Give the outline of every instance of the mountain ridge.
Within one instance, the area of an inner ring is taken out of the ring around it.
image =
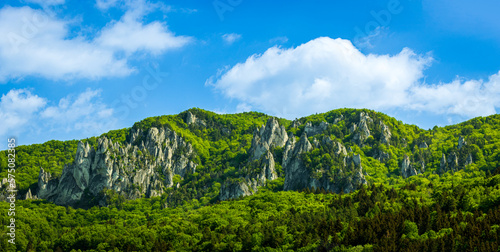
[[[152,117],[139,121],[129,128],[109,131],[98,138],[92,138],[77,142],[73,160],[62,160],[64,168],[59,170],[42,163],[35,183],[32,178],[21,178],[22,197],[37,197],[47,199],[59,204],[87,207],[93,204],[106,205],[115,198],[130,199],[165,195],[165,205],[177,205],[186,200],[197,199],[207,204],[219,200],[225,200],[253,194],[260,188],[272,184],[281,190],[296,190],[320,188],[334,192],[351,192],[366,184],[393,182],[420,174],[424,176],[458,172],[468,168],[468,173],[493,170],[499,163],[481,148],[488,145],[491,140],[498,140],[498,134],[484,134],[483,126],[492,123],[494,130],[499,128],[499,115],[475,118],[460,124],[424,130],[415,125],[409,125],[381,113],[366,109],[338,109],[297,119],[292,121],[255,112],[222,115],[200,109],[194,108],[175,115]],[[5,171],[4,160],[0,160],[2,167],[0,174]],[[26,160],[21,158],[21,171]],[[493,142],[493,149],[499,142]],[[66,146],[66,152],[73,148]]]

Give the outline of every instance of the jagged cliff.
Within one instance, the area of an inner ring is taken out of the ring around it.
[[[237,180],[231,179],[225,182],[221,188],[220,195],[220,200],[225,200],[238,197],[251,195],[257,191],[259,186],[265,185],[266,181],[277,179],[275,168],[275,159],[272,153],[273,148],[283,148],[283,156],[281,162],[284,172],[284,190],[294,190],[322,188],[328,191],[337,192],[343,191],[347,193],[352,191],[367,183],[362,171],[361,160],[360,155],[354,155],[348,156],[346,149],[341,143],[332,141],[329,137],[325,137],[321,143],[315,139],[315,144],[313,147],[308,138],[308,133],[312,135],[322,134],[328,127],[328,123],[324,122],[314,126],[309,122],[305,124],[304,130],[298,142],[292,132],[288,135],[283,125],[279,125],[275,118],[270,118],[267,123],[254,133],[251,147],[249,151],[249,162],[258,160],[257,165],[261,173],[250,174]],[[301,155],[323,145],[327,148],[335,149],[337,155],[341,155],[344,161],[343,167],[339,167],[339,174],[336,176],[329,176],[325,171],[314,171],[304,165]],[[348,174],[343,174],[342,169],[346,169],[350,163],[354,164],[355,169]],[[322,175],[317,176],[318,172]]]
[[[257,192],[259,186],[265,185],[268,180],[274,180],[278,178],[275,168],[275,159],[271,151],[273,148],[282,147],[287,142],[288,138],[287,133],[283,125],[280,126],[278,122],[275,118],[271,118],[267,121],[266,125],[255,131],[252,139],[252,143],[248,153],[249,158],[248,163],[256,168],[249,174],[236,180],[232,179],[226,180],[223,184],[220,191],[219,199],[222,200],[237,198],[241,196],[247,196]]]
[[[40,164],[38,180],[21,190],[18,199],[45,199],[60,205],[83,207],[108,204],[111,197],[119,196],[123,199],[162,196],[164,205],[174,205],[195,199],[206,203],[237,198],[254,194],[262,187],[273,185],[274,190],[322,189],[336,193],[353,191],[376,180],[380,181],[390,176],[398,176],[405,178],[422,174],[443,174],[463,170],[485,156],[477,145],[483,142],[471,136],[474,127],[449,135],[441,133],[433,136],[439,129],[424,131],[414,126],[407,126],[382,114],[367,110],[346,109],[289,121],[254,112],[235,115],[219,115],[205,111],[193,109],[174,116],[165,116],[145,119],[128,129],[120,130],[121,135],[107,134],[93,140],[83,140],[77,143],[73,161],[65,163],[64,169],[54,175],[50,166]],[[0,200],[6,200],[6,183],[0,183]],[[452,139],[453,143],[442,146],[441,139]]]
[[[197,164],[190,160],[194,148],[175,132],[167,128],[160,128],[152,127],[146,133],[139,129],[131,129],[131,137],[129,142],[121,145],[105,137],[98,138],[96,149],[79,141],[74,163],[66,166],[60,178],[52,178],[50,173],[45,172],[42,167],[39,173],[37,198],[46,199],[62,205],[77,205],[81,200],[97,196],[105,189],[110,189],[122,195],[127,199],[135,199],[143,196],[151,197],[163,194],[166,188],[173,186],[173,176],[177,174],[182,177],[188,172],[194,172]],[[103,200],[100,204],[104,206]]]

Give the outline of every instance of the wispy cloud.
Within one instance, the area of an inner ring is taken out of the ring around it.
[[[116,123],[113,117],[113,109],[110,108],[100,100],[100,96],[101,90],[97,90],[87,89],[86,91],[77,95],[69,95],[61,99],[57,105],[47,107],[41,112],[40,117],[47,131],[64,131],[68,132],[73,131],[82,131],[88,135],[99,133],[105,129],[107,130],[112,129],[112,125]]]
[[[37,95],[26,89],[12,89],[6,94],[2,95],[0,102],[0,120],[3,124],[0,128],[0,137],[4,138],[12,136],[19,137],[23,141],[26,139],[36,139],[40,141],[47,141],[54,137],[60,138],[66,136],[71,136],[71,138],[83,138],[97,135],[115,128],[118,122],[115,116],[114,110],[104,103],[100,96],[101,90],[88,89],[83,92],[79,93],[70,94],[60,99],[54,101]],[[5,144],[0,143],[0,149],[5,148]]]
[[[282,37],[277,37],[269,40],[270,43],[273,44],[283,44],[287,42],[288,42],[288,37],[284,36],[280,36]]]
[[[380,39],[387,36],[388,32],[388,29],[380,26],[378,26],[369,34],[363,37],[358,37],[353,41],[355,45],[359,48],[372,48],[374,47],[373,42],[375,40]]]
[[[60,5],[65,4],[65,0],[25,0],[26,2],[36,4],[43,6],[47,6]]]
[[[222,38],[225,43],[229,45],[233,45],[232,44],[240,39],[241,39],[242,36],[239,34],[233,33],[229,33],[231,34],[226,34],[222,35]]]
[[[108,9],[117,5],[120,1],[118,0],[96,0],[96,7],[101,10],[104,11],[108,10]]]

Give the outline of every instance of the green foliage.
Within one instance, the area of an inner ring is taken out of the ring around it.
[[[69,251],[73,250],[92,251],[275,251],[429,251],[453,250],[458,251],[497,251],[500,237],[498,226],[500,217],[500,116],[479,117],[457,125],[424,130],[371,110],[341,109],[298,119],[295,128],[287,119],[278,119],[290,134],[301,135],[307,121],[317,126],[322,120],[329,123],[327,130],[308,139],[322,143],[300,157],[313,176],[335,178],[341,168],[347,177],[353,168],[344,166],[343,155],[337,155],[333,146],[324,143],[327,137],[353,150],[347,155],[360,154],[368,186],[350,194],[332,194],[320,189],[306,189],[302,192],[284,192],[283,147],[271,148],[279,177],[260,188],[256,195],[226,202],[216,203],[222,185],[226,181],[242,181],[244,177],[261,172],[260,160],[249,162],[248,155],[254,131],[264,125],[270,116],[254,112],[226,115],[221,115],[199,109],[190,109],[200,123],[185,124],[188,111],[178,115],[153,117],[134,124],[133,129],[140,129],[146,134],[151,127],[165,127],[174,131],[193,146],[196,152],[188,158],[198,164],[195,173],[173,176],[174,187],[168,189],[161,197],[128,201],[112,190],[104,190],[101,195],[108,207],[96,207],[86,210],[57,206],[44,201],[20,201],[16,212],[19,230],[15,247],[6,243],[6,233],[0,233],[0,251]],[[65,164],[73,163],[78,141],[72,140],[16,147],[16,179],[22,194],[29,188],[35,189],[40,167],[58,177]],[[362,111],[374,120],[367,123],[371,134],[364,143],[354,142],[356,132],[350,132],[349,127],[358,122]],[[412,165],[417,168],[422,160],[426,169],[425,173],[405,179],[399,175],[404,154],[408,156]],[[449,157],[453,152],[457,155],[460,168],[438,175],[442,153]],[[103,135],[122,145],[130,140],[130,128],[107,132]],[[388,126],[392,135],[389,145],[381,143],[382,123]],[[7,172],[6,150],[0,153],[0,178],[5,177]],[[459,136],[463,136],[467,144],[459,150],[457,144]],[[462,165],[470,153],[475,163],[466,166]],[[82,141],[95,147],[97,139],[93,137]],[[7,212],[8,205],[0,201],[0,212]],[[1,224],[7,226],[7,215],[0,215]],[[424,141],[428,148],[418,148]],[[120,155],[113,153],[113,158],[120,159]],[[141,156],[150,154],[137,152]]]
[[[438,177],[431,183],[418,177],[412,183],[399,188],[377,185],[365,187],[351,194],[333,194],[318,190],[314,192],[272,191],[273,186],[259,191],[256,195],[202,207],[199,201],[193,200],[174,208],[164,208],[165,198],[161,197],[124,201],[110,190],[106,192],[110,205],[106,207],[96,207],[86,210],[57,206],[44,201],[19,201],[16,213],[16,224],[22,232],[17,233],[15,246],[8,245],[6,234],[0,234],[0,251],[14,250],[21,251],[70,250],[96,251],[100,249],[124,251],[129,250],[138,251],[173,250],[191,251],[195,250],[210,251],[286,250],[297,251],[325,250],[340,251],[407,251],[411,248],[422,252],[434,247],[465,252],[472,248],[482,248],[486,251],[497,251],[500,237],[496,223],[500,223],[499,186],[492,183],[499,177],[463,179],[460,186],[451,185]],[[471,189],[479,185],[485,188],[478,193],[481,200],[477,208],[470,212],[462,199]],[[0,211],[7,212],[8,204],[0,201]],[[457,200],[456,207],[450,207],[447,202],[449,198]],[[8,216],[0,215],[0,221],[4,226],[8,221]]]
[[[62,172],[64,165],[73,162],[77,147],[78,141],[74,140],[68,141],[59,141],[54,140],[41,144],[37,144],[26,146],[19,146],[15,148],[16,160],[16,182],[19,190],[23,192],[33,185],[37,182],[39,173],[41,168],[49,172],[54,176],[59,176]],[[8,173],[7,158],[7,151],[0,151],[0,178],[6,178]]]

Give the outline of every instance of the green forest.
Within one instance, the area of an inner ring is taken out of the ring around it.
[[[102,135],[121,145],[131,141],[130,129],[146,131],[152,127],[166,127],[178,134],[193,146],[195,153],[190,158],[197,165],[196,172],[173,177],[175,187],[170,187],[160,196],[128,200],[114,190],[102,190],[107,206],[100,206],[93,201],[81,208],[57,205],[46,200],[17,200],[16,205],[16,245],[8,243],[7,227],[0,232],[0,251],[499,251],[500,237],[500,115],[480,117],[455,125],[425,130],[372,110],[340,109],[295,120],[277,119],[287,132],[297,138],[303,135],[308,124],[314,126],[327,121],[328,127],[318,134],[308,137],[309,143],[319,142],[328,137],[343,144],[352,153],[359,154],[367,184],[352,193],[334,193],[323,188],[306,188],[296,191],[284,191],[285,172],[281,160],[285,149],[278,147],[270,150],[275,158],[278,178],[268,182],[253,195],[220,202],[219,195],[222,184],[259,172],[259,167],[248,159],[254,133],[272,117],[254,112],[222,115],[196,108],[176,115],[153,117],[137,122],[130,128],[111,131]],[[40,168],[50,172],[54,177],[60,176],[65,166],[73,162],[79,141],[53,141],[16,148],[16,181],[20,195],[30,190],[36,193]],[[327,145],[318,144],[311,151],[302,153],[300,157],[305,166],[314,175],[320,171],[334,176],[343,166],[342,159]],[[364,141],[357,140],[359,129],[351,130],[353,123],[359,123],[361,112],[372,118],[367,123],[370,134]],[[401,166],[406,156],[413,167],[426,166],[419,174],[405,178],[401,175]],[[8,203],[0,201],[0,222],[3,227],[9,226]],[[458,166],[443,170],[442,155],[456,156]],[[7,152],[0,153],[0,179],[7,176]],[[380,125],[386,125],[391,131],[390,142],[383,143],[381,139],[385,129]],[[201,123],[188,124],[185,120],[187,113],[192,113]],[[96,148],[99,136],[80,140]],[[460,136],[466,144],[458,146]],[[347,174],[353,168],[343,167]],[[382,152],[388,158],[380,158]]]

